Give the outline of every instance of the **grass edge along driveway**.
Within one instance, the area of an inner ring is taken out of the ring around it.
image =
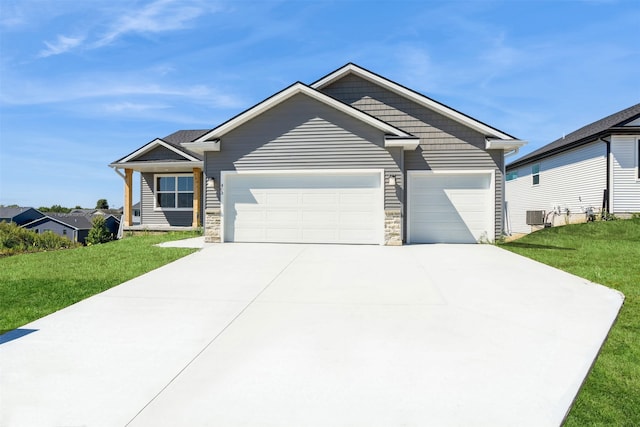
[[[0,335],[49,314],[183,257],[196,251],[197,249],[156,247],[158,243],[198,236],[197,233],[184,232],[153,235],[141,235],[103,244],[72,249],[16,255],[0,258]]]
[[[564,426],[640,426],[640,219],[636,219],[580,224],[544,229],[509,243],[501,244],[500,247],[622,292],[625,296],[625,302],[603,348],[565,421]]]

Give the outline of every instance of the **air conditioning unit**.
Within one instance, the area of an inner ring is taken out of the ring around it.
[[[541,210],[538,210],[534,211],[526,211],[526,224],[529,225],[544,225],[545,215],[545,211]]]

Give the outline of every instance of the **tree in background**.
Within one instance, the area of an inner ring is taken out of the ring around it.
[[[86,243],[89,245],[99,244],[108,242],[112,240],[111,234],[107,228],[106,223],[106,219],[101,215],[96,215],[92,221],[93,224],[91,230],[90,230],[86,239]]]
[[[63,207],[60,205],[53,205],[50,207],[39,207],[38,210],[42,212],[65,213],[68,213],[72,210],[69,208]]]
[[[96,204],[96,209],[109,209],[109,207],[108,203],[106,199],[99,199]]]

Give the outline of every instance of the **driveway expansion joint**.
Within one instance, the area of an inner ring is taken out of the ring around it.
[[[169,382],[151,399],[124,425],[128,426],[155,400],[184,372],[233,324],[236,320],[242,316],[245,312],[280,276],[307,250],[303,247],[302,250],[295,255],[260,291],[256,294],[254,298],[250,301],[200,350],[177,374],[173,376]]]

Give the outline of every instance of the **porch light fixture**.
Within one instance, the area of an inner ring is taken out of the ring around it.
[[[215,181],[213,177],[209,177],[208,179],[207,177],[207,187],[212,188],[215,186]]]
[[[396,176],[394,175],[390,175],[388,179],[388,184],[391,186],[395,186],[396,184]]]

